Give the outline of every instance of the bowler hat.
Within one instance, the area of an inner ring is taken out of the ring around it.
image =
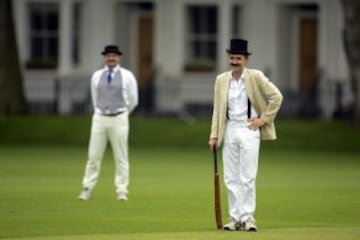
[[[231,39],[230,44],[230,48],[225,50],[228,52],[226,53],[233,54],[240,54],[245,55],[247,56],[252,54],[253,53],[249,53],[247,49],[247,40],[241,39]]]
[[[115,53],[119,55],[122,55],[122,51],[120,51],[119,47],[116,45],[107,45],[106,47],[105,45],[104,51],[100,54],[104,55],[108,53]]]

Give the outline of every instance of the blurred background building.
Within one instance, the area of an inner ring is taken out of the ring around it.
[[[124,52],[122,65],[134,72],[138,80],[140,91],[140,107],[136,110],[140,113],[163,114],[202,115],[211,113],[214,81],[216,74],[228,68],[226,49],[229,45],[230,38],[237,37],[248,39],[251,53],[249,67],[260,69],[282,90],[285,98],[280,114],[284,117],[296,117],[300,116],[330,118],[339,108],[346,107],[351,101],[350,84],[349,75],[342,42],[343,20],[341,4],[338,0],[152,0],[145,1],[135,0],[13,0],[18,44],[23,69],[25,93],[31,112],[38,113],[78,114],[91,112],[89,89],[90,76],[94,70],[102,67],[102,57],[100,53],[105,45],[111,43],[118,44]]]

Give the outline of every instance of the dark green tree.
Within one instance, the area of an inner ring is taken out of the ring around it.
[[[13,15],[12,0],[1,0],[0,3],[0,115],[8,115],[21,114],[26,112],[26,104],[23,89],[23,84],[16,39],[15,32],[15,28]]]
[[[356,120],[360,120],[360,1],[356,0],[341,0],[343,8],[344,18],[344,33],[343,37],[345,49],[348,61],[350,73],[351,81],[354,97],[354,112]]]

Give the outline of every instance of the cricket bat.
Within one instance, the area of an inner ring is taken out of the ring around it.
[[[214,195],[215,213],[215,217],[217,229],[222,229],[222,222],[221,203],[220,184],[218,169],[217,154],[217,150],[215,145],[213,149],[214,167]]]

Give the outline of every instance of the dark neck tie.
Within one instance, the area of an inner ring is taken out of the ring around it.
[[[111,69],[108,70],[107,80],[108,84],[110,84],[112,80],[112,74],[113,70]]]

